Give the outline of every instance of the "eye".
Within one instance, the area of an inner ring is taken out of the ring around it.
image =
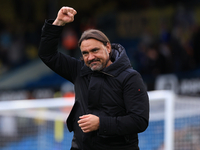
[[[91,50],[93,51],[91,52],[96,52],[100,49],[97,48],[95,48]]]
[[[88,52],[82,52],[82,54],[84,57],[88,55]]]

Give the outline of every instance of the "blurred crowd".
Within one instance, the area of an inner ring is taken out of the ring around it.
[[[199,42],[200,36],[200,30],[199,26],[196,22],[195,17],[195,13],[190,9],[186,9],[183,7],[177,7],[176,12],[174,15],[172,22],[173,22],[172,26],[168,28],[165,21],[162,21],[159,29],[159,36],[155,35],[149,31],[144,28],[139,39],[138,45],[136,50],[134,49],[131,56],[129,56],[134,67],[137,70],[142,74],[149,75],[157,75],[161,74],[181,72],[200,68],[200,54],[199,50],[200,46]],[[20,66],[37,58],[38,58],[37,53],[40,38],[41,30],[43,22],[42,23],[29,21],[27,22],[16,22],[16,24],[6,24],[0,19],[0,75],[12,69]],[[72,28],[68,28],[64,30],[61,43],[63,49],[69,49],[68,53],[73,56],[76,56],[78,50],[76,44],[79,36],[79,32],[83,30],[83,26],[79,25],[80,28],[79,31],[75,30]],[[96,26],[90,21],[93,19],[88,19],[88,22],[84,22],[86,27],[89,22],[88,28]],[[29,15],[31,16],[31,12]]]
[[[142,74],[148,74],[155,75],[171,73],[177,73],[189,71],[200,68],[200,50],[199,52],[200,46],[200,26],[196,22],[195,14],[192,10],[188,10],[181,6],[177,8],[177,9],[172,19],[172,27],[167,28],[167,22],[163,21],[158,29],[160,34],[156,37],[148,31],[144,30],[143,34],[141,34],[141,39],[138,45],[138,49],[134,52],[133,56],[133,60],[134,64],[138,71]]]
[[[12,69],[22,65],[28,62],[37,58],[37,53],[38,45],[40,37],[40,29],[38,32],[38,27],[35,25],[30,23],[25,25],[26,24],[6,25],[2,22],[0,22],[0,75]]]
[[[34,8],[33,1],[31,0],[26,2],[21,0],[16,0],[14,1],[10,0],[8,1],[1,1],[0,12],[0,67],[0,75],[7,72],[28,62],[37,58],[37,51],[40,38],[41,25],[40,24],[36,16],[36,12]],[[41,16],[43,16],[42,13]]]

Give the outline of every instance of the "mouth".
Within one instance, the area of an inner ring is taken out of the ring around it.
[[[96,60],[98,59],[89,61],[88,62],[89,65],[95,64],[99,62],[100,62],[100,60]]]
[[[101,70],[102,69],[102,65],[100,60],[92,60],[88,62],[88,66],[92,71]]]
[[[96,61],[94,62],[92,62],[88,65],[90,65],[90,68],[92,68],[97,65],[98,65],[98,62]]]
[[[90,65],[98,63],[100,61],[93,61],[95,62],[91,62]]]

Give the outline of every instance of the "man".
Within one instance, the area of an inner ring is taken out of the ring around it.
[[[139,150],[138,143],[138,133],[142,132],[148,127],[149,113],[149,102],[146,90],[141,77],[138,72],[132,69],[128,58],[123,47],[118,44],[111,44],[105,34],[98,30],[93,29],[85,31],[82,35],[78,43],[84,60],[77,60],[67,55],[65,55],[57,51],[58,41],[64,25],[73,21],[76,12],[73,8],[67,7],[62,7],[59,11],[56,19],[46,21],[42,31],[42,35],[39,50],[39,55],[43,62],[54,71],[74,84],[75,90],[75,103],[67,120],[67,124],[69,131],[73,131],[74,135],[72,141],[71,150]]]

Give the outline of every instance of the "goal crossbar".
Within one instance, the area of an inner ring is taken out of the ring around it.
[[[24,109],[41,108],[54,108],[59,107],[72,106],[74,103],[74,97],[69,97],[71,98],[54,98],[42,99],[32,100],[34,99],[23,100],[19,100],[5,101],[1,101],[0,104],[0,112],[4,111],[19,110]]]

